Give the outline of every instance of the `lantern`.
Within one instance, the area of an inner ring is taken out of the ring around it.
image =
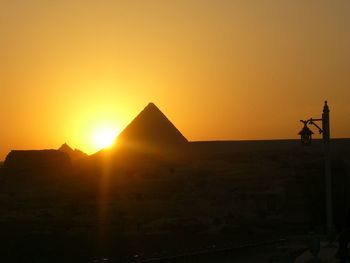
[[[307,123],[309,121],[301,121],[304,123],[304,127],[303,128],[298,134],[300,135],[301,139],[301,141],[302,145],[311,145],[312,139],[312,134],[315,134],[308,128]]]

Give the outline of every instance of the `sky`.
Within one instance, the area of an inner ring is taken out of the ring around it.
[[[240,0],[141,0],[137,1],[99,0],[0,0],[0,161],[12,149],[38,149],[57,148],[65,142],[90,154],[100,149],[94,137],[100,137],[104,130],[118,133],[150,102],[154,102],[189,140],[228,140],[295,139],[301,127],[300,119],[321,117],[324,99],[328,100],[331,112],[331,137],[350,137],[350,0],[344,0]]]

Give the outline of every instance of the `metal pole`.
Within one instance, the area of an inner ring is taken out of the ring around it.
[[[324,154],[325,174],[326,206],[326,220],[327,234],[330,235],[332,234],[333,223],[332,200],[332,185],[331,170],[330,147],[330,136],[329,113],[329,108],[327,104],[327,101],[325,101],[322,117],[323,132]]]

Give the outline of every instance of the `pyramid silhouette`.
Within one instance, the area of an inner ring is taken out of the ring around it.
[[[58,150],[63,152],[67,153],[72,161],[75,161],[83,158],[87,156],[88,155],[78,149],[74,149],[74,151],[67,143],[63,143]]]
[[[118,137],[118,144],[122,144],[127,145],[134,148],[155,148],[174,147],[183,145],[188,143],[187,139],[180,132],[173,124],[159,109],[154,103],[149,103],[125,129],[121,133]]]
[[[61,145],[58,150],[65,152],[71,152],[74,150],[66,143],[65,143]]]

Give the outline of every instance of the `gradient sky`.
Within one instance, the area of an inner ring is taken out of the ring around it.
[[[57,148],[65,142],[88,153],[98,150],[92,141],[93,133],[104,127],[111,127],[118,133],[151,101],[159,107],[189,140],[224,140],[297,138],[297,132],[301,129],[300,118],[320,117],[324,100],[328,99],[331,111],[332,137],[350,137],[350,0],[310,0],[182,0],[142,0],[136,1],[92,0],[0,0],[0,161],[12,149],[30,149]]]

